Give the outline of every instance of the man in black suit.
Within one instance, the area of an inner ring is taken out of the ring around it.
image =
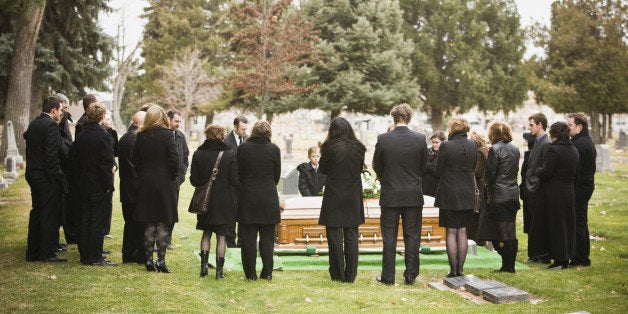
[[[590,254],[590,244],[588,224],[588,203],[595,188],[594,177],[596,170],[596,158],[597,154],[596,149],[588,132],[588,126],[587,117],[581,113],[572,113],[567,115],[570,132],[571,140],[579,153],[579,157],[575,181],[574,180],[575,200],[576,236],[575,255],[569,264],[572,266],[582,266],[586,267],[591,265]]]
[[[88,107],[93,103],[103,103],[102,99],[99,95],[95,94],[87,94],[83,99],[82,104],[85,112],[84,113],[79,119],[76,124],[75,129],[75,137],[76,139],[82,130],[83,130],[84,126],[87,122],[87,117],[86,112]]]
[[[45,99],[42,106],[42,113],[30,123],[23,136],[26,142],[26,170],[25,177],[31,189],[32,207],[29,218],[27,246],[26,257],[27,261],[66,262],[67,259],[59,258],[56,253],[58,246],[59,216],[61,208],[61,196],[65,189],[65,178],[60,166],[59,158],[60,142],[59,122],[62,116],[61,102],[58,98],[51,96]]]
[[[528,234],[528,262],[545,263],[550,263],[549,252],[544,251],[546,238],[534,235],[533,229],[539,230],[545,228],[533,228],[533,224],[541,225],[547,223],[539,218],[534,218],[536,210],[544,210],[541,208],[537,208],[536,203],[537,196],[541,182],[535,171],[542,166],[546,153],[551,143],[548,134],[546,133],[547,125],[547,117],[542,113],[537,113],[529,116],[529,124],[530,134],[536,138],[528,159],[526,174],[524,178],[525,186],[524,192],[529,206],[530,211],[524,213],[524,232]]]
[[[145,263],[144,232],[142,225],[135,221],[133,217],[137,203],[137,198],[139,185],[137,172],[133,163],[133,151],[137,137],[137,130],[142,127],[146,113],[145,111],[139,111],[132,117],[132,123],[128,130],[121,138],[118,145],[119,161],[120,193],[120,200],[122,204],[122,210],[124,222],[124,226],[122,248],[122,259],[123,263]]]
[[[376,278],[378,282],[391,285],[395,283],[395,262],[399,217],[402,218],[403,235],[405,248],[405,268],[404,275],[406,284],[413,284],[419,273],[419,249],[422,219],[423,196],[422,191],[422,177],[426,170],[427,156],[427,144],[425,135],[420,133],[409,130],[407,126],[411,119],[413,112],[411,107],[405,103],[394,107],[390,112],[395,124],[395,128],[389,132],[379,135],[375,148],[373,163],[374,169],[381,183],[381,194],[379,203],[381,208],[380,224],[383,241],[383,256],[381,277]]]
[[[247,132],[248,126],[248,119],[243,116],[237,116],[233,122],[233,130],[227,134],[223,142],[230,146],[233,151],[237,154],[237,150],[240,145],[248,138]],[[232,223],[234,224],[229,225],[226,238],[227,247],[232,248],[241,246],[236,241],[236,223]],[[238,197],[234,194],[234,198],[237,202]],[[238,236],[238,241],[239,243],[239,234]],[[236,206],[237,209],[237,203]]]
[[[87,119],[82,131],[77,137],[71,148],[70,157],[77,170],[81,175],[80,183],[82,194],[81,232],[79,246],[82,264],[100,266],[111,266],[116,265],[106,261],[103,256],[104,227],[106,223],[107,213],[111,207],[111,202],[113,190],[114,170],[113,140],[102,124],[107,110],[104,105],[96,103],[89,106],[86,111]]]
[[[176,181],[177,187],[177,204],[181,184],[185,181],[185,177],[189,164],[189,150],[184,133],[180,131],[180,128],[182,120],[182,112],[176,109],[172,109],[167,112],[167,114],[169,121],[170,127],[173,131],[175,142],[179,156],[179,164]],[[169,226],[169,233],[167,241],[168,242],[167,249],[175,249],[171,242],[172,238],[172,232],[174,227],[174,223]]]
[[[55,97],[61,101],[62,116],[59,122],[60,140],[60,157],[60,167],[66,178],[66,183],[69,175],[70,167],[68,160],[68,153],[73,140],[69,125],[72,122],[71,115],[68,110],[70,101],[64,94],[58,93],[53,95]],[[77,243],[78,239],[77,227],[75,222],[73,213],[75,212],[70,201],[68,193],[63,193],[62,196],[61,207],[59,221],[59,227],[63,226],[66,243]],[[58,251],[67,251],[68,245],[59,241],[59,233],[57,232]],[[70,188],[68,184],[68,191]]]

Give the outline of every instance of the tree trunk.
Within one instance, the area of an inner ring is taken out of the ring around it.
[[[591,136],[594,143],[595,144],[603,144],[605,143],[605,139],[601,136],[601,127],[599,119],[599,113],[596,111],[592,111],[590,115],[591,117],[591,132],[592,132]]]
[[[274,118],[274,113],[270,112],[272,113],[268,113],[267,116],[266,120],[271,126]]]
[[[15,136],[19,153],[24,155],[25,151],[25,142],[22,135],[28,127],[31,102],[31,85],[33,72],[35,49],[39,32],[43,17],[46,1],[41,0],[37,1],[24,1],[24,8],[17,21],[13,53],[10,67],[5,108],[5,121],[12,121],[15,128]],[[3,136],[2,148],[0,151],[3,158],[6,154],[6,136]]]
[[[30,108],[29,113],[29,121],[31,121],[37,116],[41,113],[44,91],[38,84],[39,79],[43,75],[44,71],[42,69],[34,68],[33,71],[31,82]]]
[[[431,108],[430,111],[432,128],[434,132],[438,131],[443,129],[443,117],[442,110],[440,109]]]
[[[609,139],[613,139],[613,129],[612,118],[612,114],[608,114],[608,129],[607,138]]]
[[[606,138],[607,126],[607,118],[606,114],[602,113],[602,124],[601,137],[605,139]]]
[[[187,138],[189,138],[191,134],[191,129],[193,118],[191,115],[187,114],[184,119],[185,119],[184,133]]]
[[[205,115],[205,128],[211,124],[213,124],[214,116],[215,116],[215,112],[213,109],[211,112]]]
[[[341,110],[339,109],[332,109],[331,112],[330,123],[336,118],[340,115]]]

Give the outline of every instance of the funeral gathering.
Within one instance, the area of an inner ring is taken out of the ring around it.
[[[0,259],[2,312],[363,312],[516,312],[612,313],[628,310],[628,291],[623,275],[628,264],[628,199],[625,194],[628,186],[628,5],[624,1],[546,0],[352,0],[348,1],[292,0],[211,1],[201,0],[40,0],[0,1]]]

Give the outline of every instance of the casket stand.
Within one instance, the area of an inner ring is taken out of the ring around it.
[[[318,224],[319,215],[323,197],[294,197],[286,199],[282,203],[281,221],[276,227],[276,237],[275,252],[280,253],[305,253],[309,254],[324,253],[328,251],[325,227]],[[365,223],[359,227],[359,244],[360,252],[381,252],[383,247],[380,226],[380,212],[379,199],[364,199]],[[438,208],[433,206],[434,198],[424,195],[425,202],[422,213],[421,252],[444,249],[446,233],[445,228],[439,227]],[[403,253],[404,249],[402,223],[400,218],[398,234],[397,250]]]

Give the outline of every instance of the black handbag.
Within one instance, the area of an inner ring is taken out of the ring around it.
[[[209,202],[211,194],[211,189],[214,182],[218,173],[218,167],[222,157],[224,151],[220,151],[217,158],[216,162],[213,168],[211,173],[210,178],[206,184],[200,187],[196,187],[188,210],[190,213],[199,214],[207,214],[208,212]]]

